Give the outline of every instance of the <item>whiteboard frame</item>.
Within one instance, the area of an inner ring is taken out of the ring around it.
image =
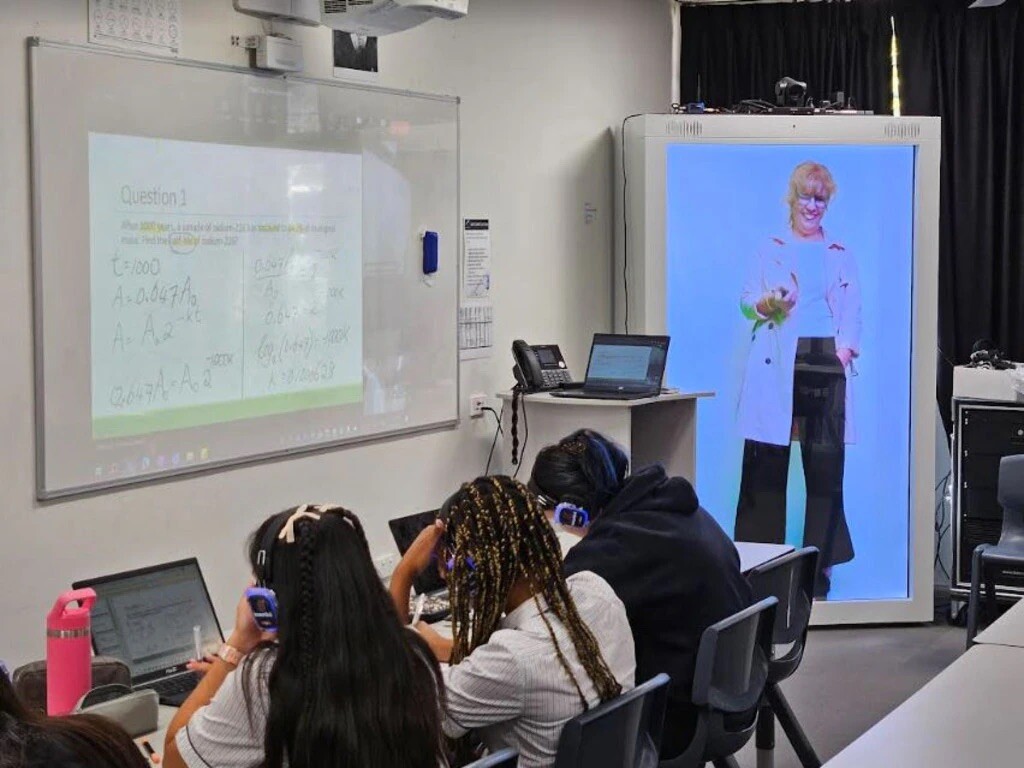
[[[335,450],[441,431],[458,429],[461,419],[461,363],[457,340],[455,347],[456,410],[454,418],[412,427],[266,452],[163,471],[157,475],[109,480],[55,490],[45,488],[46,453],[44,379],[44,357],[41,217],[37,215],[42,205],[39,183],[37,117],[34,97],[37,87],[34,52],[42,48],[53,48],[162,64],[266,78],[348,90],[366,91],[450,103],[455,107],[456,154],[456,218],[453,231],[461,232],[461,100],[458,96],[425,93],[370,84],[273,73],[250,68],[179,58],[174,59],[102,46],[53,41],[34,36],[27,38],[29,117],[33,330],[36,497],[39,502],[66,500],[97,495],[129,487],[170,482],[188,476],[207,475],[225,470],[274,461],[281,461]],[[458,339],[458,308],[461,298],[462,244],[455,242],[455,323],[452,329],[453,338]]]

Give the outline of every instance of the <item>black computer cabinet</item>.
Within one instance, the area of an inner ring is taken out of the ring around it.
[[[1000,458],[1007,455],[1024,454],[1024,405],[953,399],[954,430],[952,476],[953,489],[952,502],[953,567],[952,592],[955,596],[967,597],[970,589],[972,552],[978,544],[998,542],[1001,529],[1002,511],[997,500],[997,478]],[[1019,576],[1009,575],[996,585],[996,594],[1000,599],[1014,600],[1024,595],[1024,571]]]

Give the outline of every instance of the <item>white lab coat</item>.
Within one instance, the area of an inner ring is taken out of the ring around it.
[[[781,324],[765,323],[752,336],[738,408],[738,425],[744,438],[777,445],[787,445],[791,442],[794,368],[799,332],[795,318],[800,309],[799,296],[790,317]],[[850,348],[859,356],[862,325],[860,287],[855,260],[842,244],[826,238],[821,244],[822,258],[826,259],[826,302],[833,319],[836,348]],[[783,287],[790,291],[799,290],[799,277],[796,273],[796,260],[786,239],[773,237],[766,240],[756,255],[755,265],[743,289],[741,303],[752,307],[768,292]],[[847,367],[845,443],[856,443],[852,378]]]

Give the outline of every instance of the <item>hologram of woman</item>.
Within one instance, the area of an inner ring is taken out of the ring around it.
[[[850,380],[855,374],[854,360],[859,357],[862,322],[860,288],[855,259],[845,246],[827,234],[822,222],[838,189],[827,166],[806,161],[795,168],[788,184],[789,231],[766,239],[759,249],[741,297],[741,310],[751,325],[750,347],[738,409],[738,422],[745,441],[734,537],[740,541],[784,542],[786,526],[786,496],[792,440],[800,440],[806,490],[804,545],[818,547],[820,554],[816,596],[828,596],[832,566],[853,560],[854,551],[845,515],[843,489],[846,444],[855,442]]]

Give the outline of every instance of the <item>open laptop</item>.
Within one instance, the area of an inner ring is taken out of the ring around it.
[[[91,613],[92,642],[95,654],[119,658],[130,667],[133,688],[152,688],[157,692],[162,704],[180,706],[198,683],[198,679],[185,665],[196,656],[194,627],[199,626],[203,653],[215,653],[224,639],[197,561],[193,558],[132,571],[77,581],[72,588],[92,588],[98,596]]]
[[[566,398],[625,400],[653,397],[660,394],[670,341],[668,336],[594,334],[585,381],[582,388],[551,392],[552,396]]]
[[[435,562],[432,565],[414,581],[414,589],[416,596],[410,604],[410,614],[415,614],[415,605],[420,595],[425,596],[424,604],[420,618],[429,623],[440,621],[450,615],[450,605],[447,588]],[[389,527],[400,553],[404,555],[422,530],[433,524],[437,517],[437,509],[400,518],[389,520]]]

